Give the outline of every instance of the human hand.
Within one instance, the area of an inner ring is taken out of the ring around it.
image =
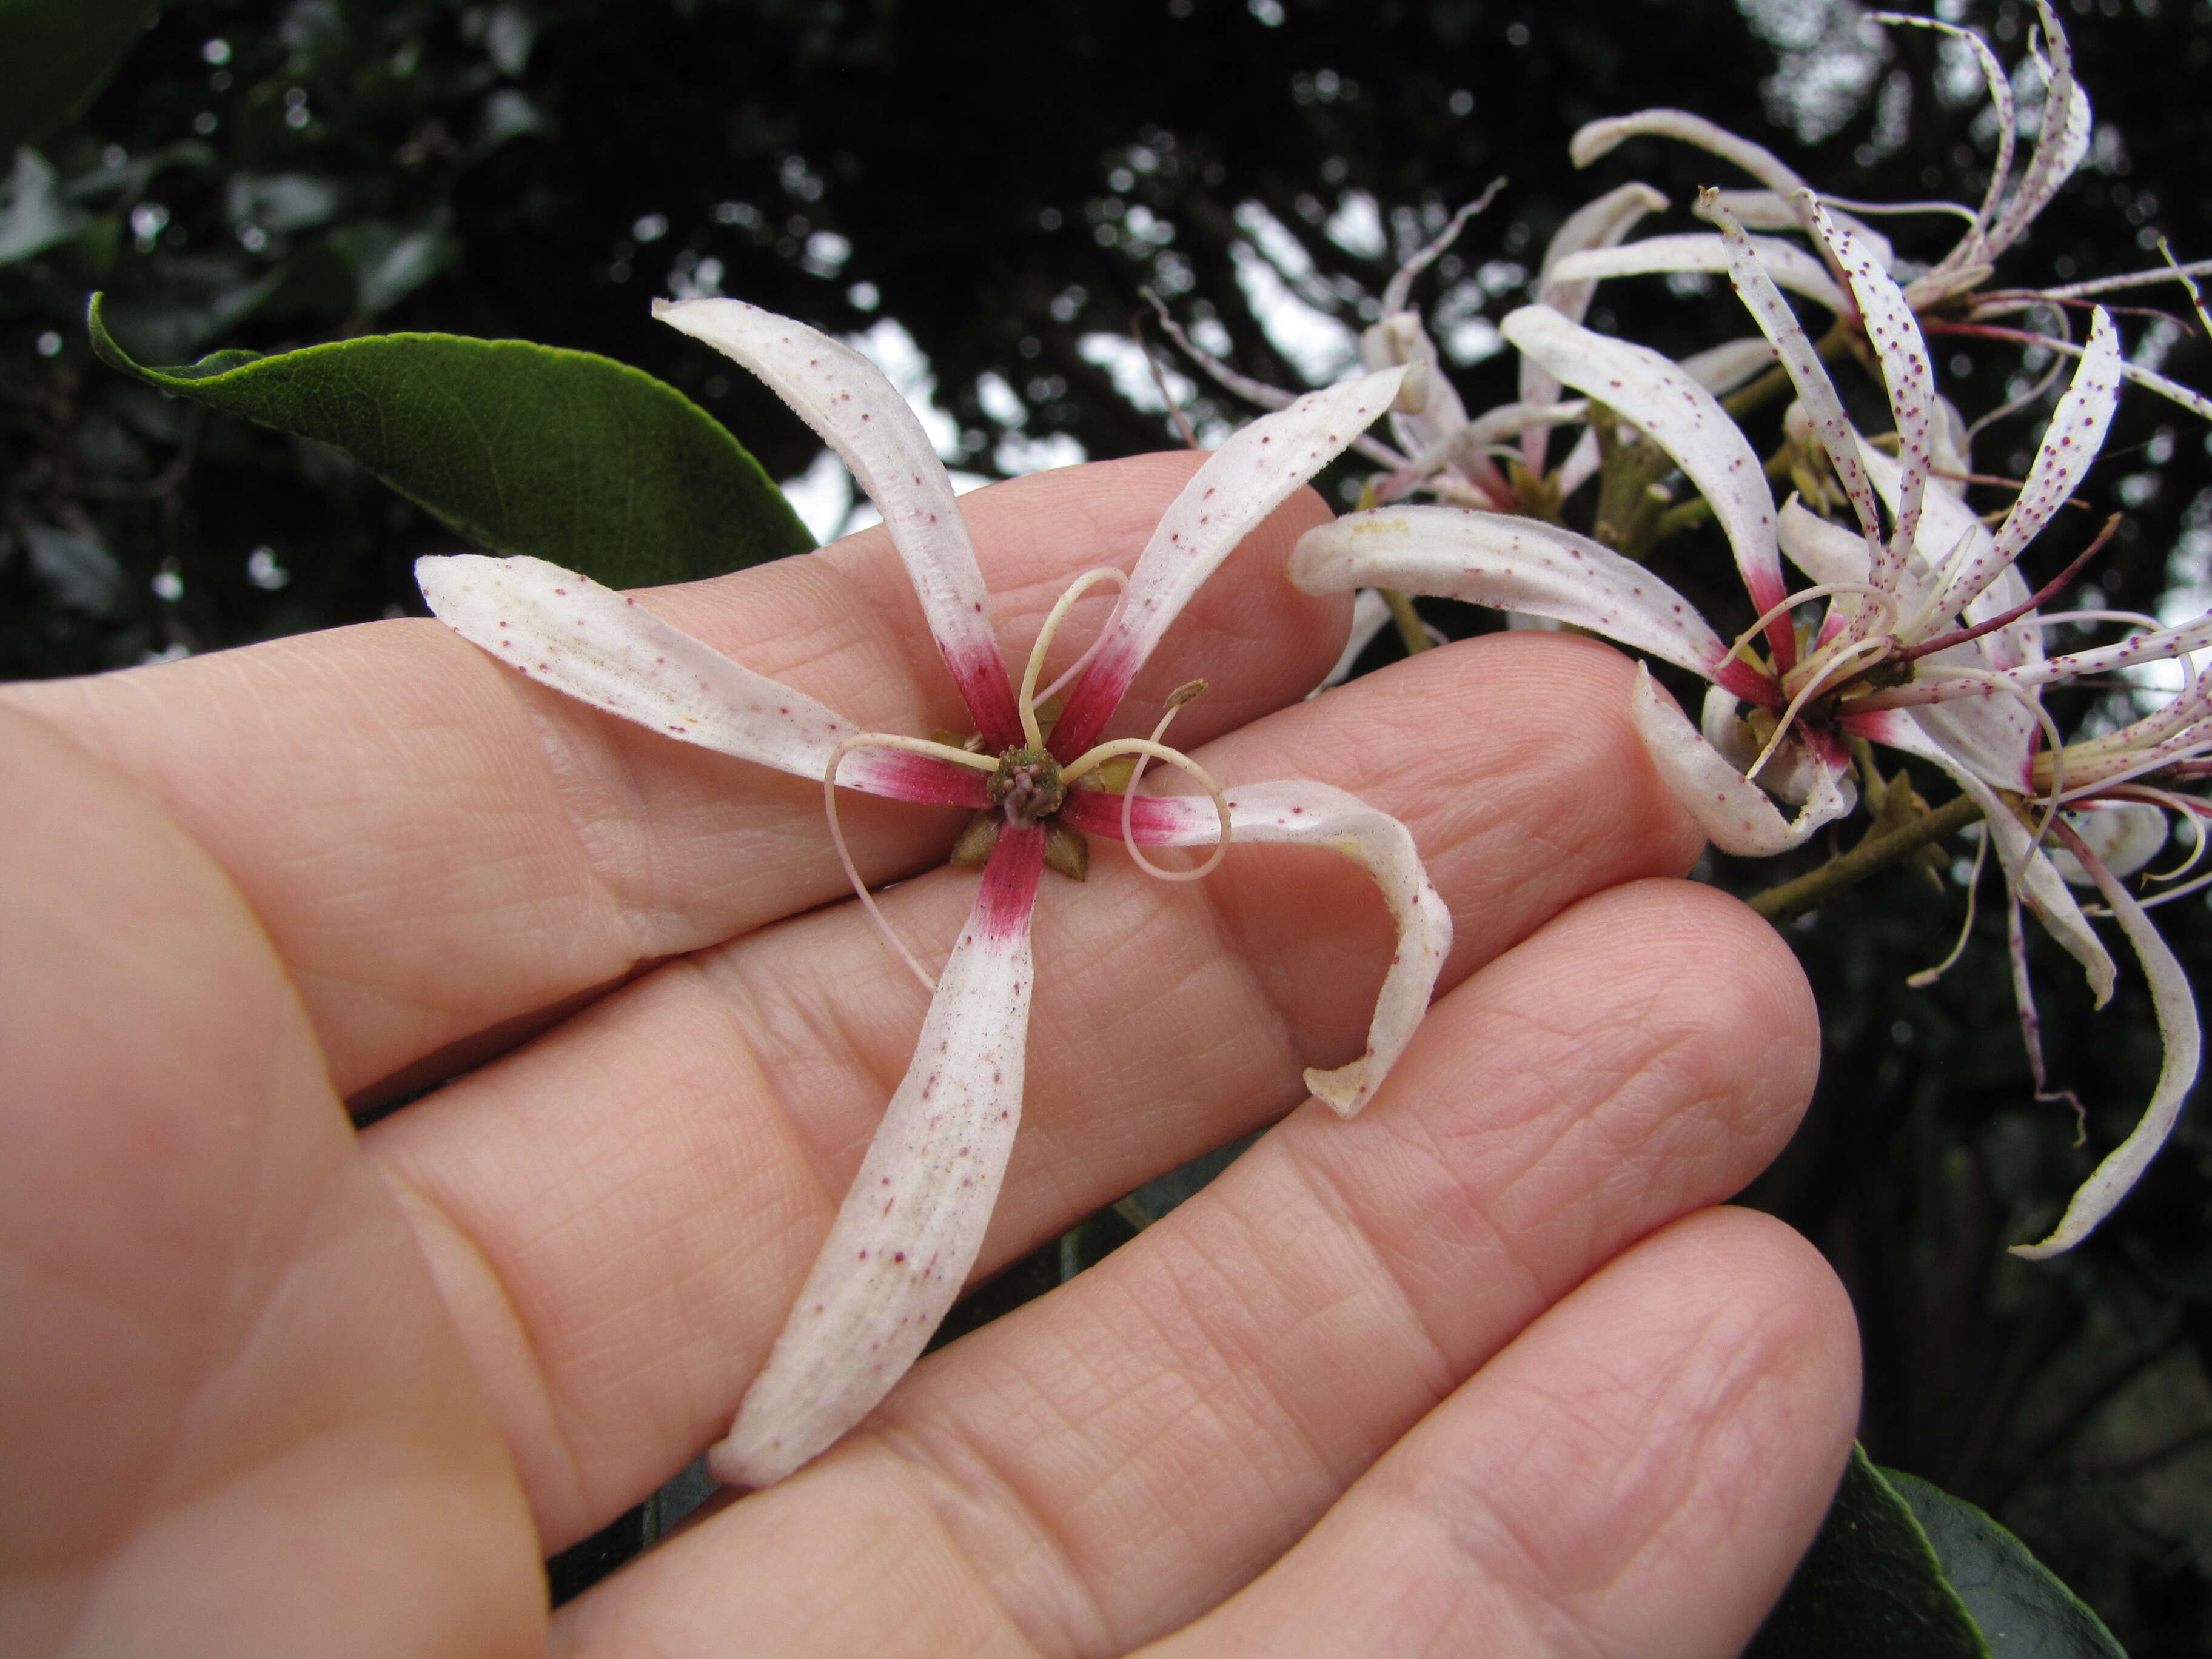
[[[1305,1104],[1200,1196],[1068,1286],[927,1359],[855,1435],[786,1483],[719,1510],[546,1621],[538,1561],[633,1504],[720,1433],[773,1338],[913,1042],[925,997],[843,893],[813,786],[644,733],[516,678],[434,623],[387,623],[1,697],[0,1048],[10,1059],[1,1203],[7,1650],[188,1653],[1115,1652],[1730,1654],[1747,1638],[1818,1523],[1851,1432],[1856,1361],[1847,1305],[1820,1258],[1772,1221],[1714,1208],[1779,1148],[1811,1086],[1816,1024],[1790,952],[1740,906],[1679,880],[1698,844],[1626,722],[1628,664],[1590,641],[1515,634],[1437,652],[1300,704],[1334,654],[1342,611],[1279,580],[1291,539],[1323,513],[1310,493],[1279,511],[1200,595],[1138,686],[1139,705],[1200,672],[1213,684],[1177,730],[1224,780],[1308,775],[1349,789],[1409,823],[1457,927],[1437,1006],[1378,1097],[1352,1123]],[[1366,878],[1320,853],[1244,846],[1204,884],[1164,887],[1103,848],[1083,888],[1054,881],[1040,899],[1027,1116],[978,1271],[992,1272],[1145,1179],[1298,1106],[1302,1068],[1356,1054],[1390,939]],[[654,608],[740,659],[893,731],[957,722],[959,710],[888,541],[871,532],[821,556],[653,596]],[[1132,556],[1194,460],[1160,457],[1020,480],[965,501],[1009,642],[1024,643],[1075,570]],[[938,866],[961,815],[854,798],[845,814],[856,858],[893,920],[928,959],[945,948],[975,878]],[[384,1101],[476,1066],[356,1135],[339,1103]]]

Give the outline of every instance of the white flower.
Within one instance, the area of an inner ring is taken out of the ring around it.
[[[2212,617],[2089,652],[2046,659],[2035,604],[2014,562],[2071,493],[2098,453],[2117,402],[2121,370],[2117,331],[2100,309],[2073,384],[2060,400],[2018,499],[1994,534],[1953,493],[1928,488],[1939,434],[1932,364],[1909,301],[1868,244],[1801,192],[1794,202],[1848,285],[1888,388],[1900,452],[1894,460],[1863,443],[1759,251],[1730,213],[1707,196],[1732,279],[1786,368],[1859,524],[1855,535],[1791,503],[1778,515],[1759,456],[1712,395],[1674,364],[1644,347],[1595,334],[1542,306],[1512,313],[1502,330],[1522,353],[1643,431],[1700,490],[1731,545],[1757,618],[1732,644],[1650,571],[1590,539],[1527,519],[1439,507],[1376,508],[1307,533],[1292,560],[1292,580],[1316,592],[1370,584],[1453,597],[1578,625],[1686,669],[1710,681],[1701,732],[1640,672],[1632,714],[1654,762],[1715,843],[1754,857],[1791,848],[1855,804],[1846,739],[1862,737],[1938,764],[1983,808],[2016,906],[2024,900],[2084,968],[2100,1004],[2112,994],[2115,968],[2021,806],[2039,797],[2057,805],[2067,757],[2037,754],[2039,738],[2057,738],[2039,704],[2041,684],[2212,646]],[[2172,953],[2073,830],[2057,830],[2105,894],[2150,977],[2166,1043],[2166,1068],[2141,1127],[2079,1193],[2056,1234],[2023,1254],[2046,1255],[2078,1241],[2124,1192],[2166,1133],[2199,1063],[2195,1010]],[[2183,722],[2146,751],[2170,763],[2203,727]],[[2106,782],[2128,772],[2118,750],[2083,765]],[[1820,623],[1802,636],[1791,613],[1816,599],[1827,601]],[[1786,550],[1814,586],[1788,592],[1779,557]],[[1800,809],[1786,818],[1755,778]]]
[[[1048,734],[1039,715],[1038,672],[1054,629],[1075,595],[1110,570],[1080,578],[1048,623],[1018,687],[1000,653],[981,573],[945,469],[898,392],[863,357],[812,329],[732,300],[659,304],[658,316],[725,351],[763,380],[841,455],[881,512],[980,737],[975,750],[863,729],[810,696],[744,669],[621,595],[537,559],[429,558],[417,565],[424,596],[441,619],[522,674],[672,738],[824,782],[834,833],[834,783],[897,799],[972,807],[980,814],[962,849],[984,868],[975,906],[939,978],[913,1058],[783,1330],[710,1463],[720,1479],[754,1486],[778,1480],[827,1447],[871,1409],[916,1358],[957,1296],[979,1249],[1020,1113],[1031,981],[1030,917],[1042,868],[1080,872],[1085,832],[1150,846],[1225,847],[1233,838],[1308,842],[1352,857],[1377,881],[1401,935],[1359,1060],[1306,1078],[1314,1093],[1348,1116],[1370,1097],[1418,1024],[1449,943],[1450,922],[1402,824],[1335,788],[1300,780],[1222,789],[1194,763],[1152,738],[1099,738],[1126,690],[1184,605],[1244,536],[1378,416],[1399,387],[1396,369],[1312,395],[1242,430],[1205,463],[1161,520]],[[1207,791],[1190,799],[1111,792],[1100,769],[1131,755],[1184,766]]]
[[[2097,294],[2212,270],[2212,261],[2109,276],[2044,289],[1982,290],[1997,260],[2023,236],[2088,154],[2094,125],[2090,103],[2075,75],[2068,38],[2047,0],[2036,0],[2048,53],[2031,41],[2029,55],[2046,88],[2036,144],[2015,180],[2014,173],[2019,111],[2006,71],[1981,35],[1942,19],[1893,13],[1870,14],[1875,21],[1936,29],[1962,43],[1975,58],[1989,92],[1998,141],[1989,185],[1977,208],[1948,204],[1857,204],[1863,211],[1962,213],[1967,226],[1950,251],[1903,288],[1908,303],[1930,331],[2006,340],[2079,357],[2086,349],[2063,334],[2001,326],[1991,319],[2059,302],[2082,304]],[[1796,172],[1765,148],[1686,111],[1653,109],[1589,123],[1571,140],[1571,156],[1578,167],[1589,165],[1632,137],[1649,135],[1685,142],[1735,165],[1762,188],[1719,192],[1718,204],[1748,229],[1804,234],[1812,228],[1801,197],[1816,196]],[[1662,236],[1577,254],[1560,263],[1558,277],[1589,283],[1626,275],[1721,271],[1730,267],[1730,256],[1720,236],[1692,234]],[[1754,236],[1752,246],[1775,283],[1848,319],[1853,307],[1832,264],[1789,242]],[[2123,361],[2119,373],[2201,416],[2212,419],[2212,400],[2142,365]],[[1849,228],[1886,272],[1897,269],[1888,240],[1830,203],[1833,220]]]

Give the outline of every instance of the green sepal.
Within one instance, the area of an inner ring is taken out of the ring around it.
[[[812,537],[757,463],[713,416],[672,387],[637,369],[590,354],[516,341],[489,341],[435,334],[371,336],[267,356],[227,349],[181,367],[150,369],[134,362],[106,331],[97,293],[87,309],[93,350],[112,368],[168,392],[337,449],[471,540],[495,553],[534,555],[619,588],[702,579],[813,547]]]

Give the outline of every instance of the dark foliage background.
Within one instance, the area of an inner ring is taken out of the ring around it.
[[[1297,385],[1300,352],[1264,328],[1250,297],[1273,279],[1316,314],[1357,328],[1405,248],[1500,173],[1510,185],[1419,292],[1441,335],[1478,356],[1561,216],[1603,187],[1643,177],[1680,204],[1724,169],[1686,149],[1639,142],[1577,175],[1565,143],[1583,121],[1658,103],[1692,108],[1771,143],[1816,182],[1847,197],[1979,196],[1989,149],[1978,99],[1943,96],[1936,42],[1913,31],[1861,48],[1831,0],[197,0],[166,6],[91,108],[18,159],[0,244],[0,674],[82,672],[416,609],[408,565],[452,536],[330,453],[167,399],[94,363],[81,323],[86,293],[105,288],[118,338],[147,363],[410,328],[524,338],[605,353],[664,377],[714,410],[779,479],[805,472],[817,446],[766,393],[647,314],[653,294],[725,291],[848,333],[896,319],[929,360],[963,467],[985,476],[1031,463],[1059,434],[1099,458],[1175,442],[1158,402],[1120,348],[1148,283],[1259,379]],[[1961,892],[1894,872],[1792,929],[1825,1008],[1829,1054],[1819,1101],[1790,1152],[1751,1194],[1819,1241],[1855,1291],[1867,1345],[1869,1449],[1992,1510],[2100,1609],[2138,1659],[2212,1650],[2212,1133],[2191,1119],[2118,1218],[2069,1259],[2030,1267],[2002,1249],[2036,1233],[2150,1094],[2159,1045],[2139,981],[2094,1016],[2071,964],[2036,941],[2052,1070],[2089,1108],[2084,1147],[2066,1110],[2033,1103],[2011,1011],[2000,917],[1984,916],[1961,963],[1926,993],[1903,981],[1947,949]],[[2096,155],[2001,273],[2024,284],[2141,268],[2161,229],[2185,258],[2212,253],[2206,0],[2067,0],[2064,14],[2101,126]],[[2170,586],[2212,586],[2212,461],[2200,422],[2131,392],[2087,493],[2132,515],[2103,566],[2098,602],[2152,610]],[[1673,351],[1745,332],[1725,292],[1637,278],[1607,284],[1595,325]],[[1737,624],[1723,549],[1693,537],[1668,549],[1664,574]],[[2002,400],[2017,354],[1977,343],[1949,362],[1948,387],[1971,416]],[[2010,0],[1968,0],[1943,10],[1988,30],[2009,63],[2023,52],[2027,9]],[[2192,972],[2212,950],[2204,904],[2158,912]],[[2033,417],[1991,428],[1978,464],[2017,472],[2038,431]],[[1507,359],[1460,365],[1471,408],[1511,396]],[[1903,252],[1931,258],[1950,240],[1943,220],[1895,222]],[[2212,384],[2212,349],[2167,337],[2169,373]],[[1241,413],[1202,386],[1182,395],[1201,425]],[[1791,872],[1773,864],[1714,872],[1741,892]],[[1826,101],[1771,95],[1783,71]],[[1495,622],[1437,608],[1454,633]]]

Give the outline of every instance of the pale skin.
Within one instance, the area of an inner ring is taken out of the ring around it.
[[[1299,596],[1279,577],[1294,537],[1327,515],[1310,490],[1281,508],[1206,588],[1144,674],[1121,724],[1146,731],[1175,686],[1209,679],[1176,735],[1219,778],[1316,777],[1405,819],[1455,917],[1457,941],[1431,1016],[1376,1099],[1351,1123],[1302,1098],[1301,1068],[1356,1053],[1390,939],[1366,878],[1320,851],[1239,848],[1203,883],[1155,884],[1102,843],[1081,888],[1050,876],[1038,907],[1027,1114],[978,1272],[994,1271],[1157,1172],[1290,1113],[1216,1185],[1071,1285],[926,1359],[854,1436],[781,1486],[725,1505],[549,1620],[539,1561],[634,1504],[719,1435],[776,1332],[913,1043],[925,994],[842,890],[815,785],[661,739],[519,679],[433,622],[381,623],[106,678],[0,691],[0,1648],[12,1653],[499,1655],[1733,1655],[1778,1593],[1823,1513],[1852,1431],[1858,1364],[1849,1305],[1820,1256],[1778,1223],[1721,1205],[1779,1150],[1812,1087],[1818,1025],[1787,947],[1733,901],[1681,881],[1700,845],[1628,724],[1629,664],[1595,641],[1519,634],[1436,652],[1302,705],[1341,640],[1346,602]],[[871,531],[816,558],[650,595],[647,604],[730,655],[894,732],[956,724],[959,708],[887,540]],[[1195,459],[1165,455],[1017,481],[966,502],[1006,644],[1021,651],[1075,573],[1131,559]],[[844,822],[888,915],[927,962],[942,959],[975,877],[939,866],[961,815],[850,797]],[[476,1066],[360,1133],[345,1113]]]

